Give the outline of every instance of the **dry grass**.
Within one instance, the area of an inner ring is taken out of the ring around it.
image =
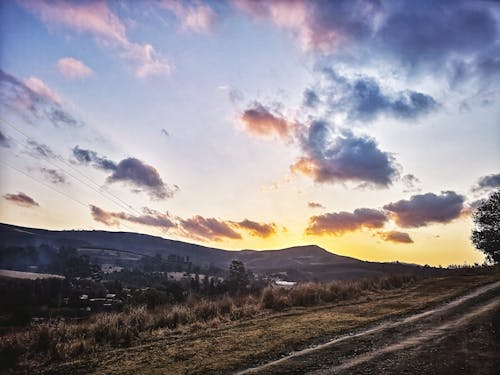
[[[414,310],[443,299],[490,280],[493,276],[475,276],[422,280],[407,276],[386,276],[375,279],[332,283],[326,284],[304,283],[290,290],[267,286],[259,296],[231,297],[227,295],[215,300],[189,298],[186,304],[160,307],[150,311],[140,306],[121,313],[96,314],[83,323],[54,322],[35,326],[26,331],[2,337],[0,352],[6,359],[18,359],[24,370],[34,365],[33,372],[42,364],[67,363],[72,365],[55,365],[64,372],[74,372],[78,366],[84,366],[86,373],[99,364],[99,372],[120,373],[126,368],[132,373],[154,372],[156,360],[167,373],[203,373],[233,368],[256,359],[297,349],[314,338],[353,328],[392,315]],[[126,361],[124,366],[116,367],[117,362]]]

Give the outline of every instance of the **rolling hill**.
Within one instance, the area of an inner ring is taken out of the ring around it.
[[[137,257],[152,256],[159,254],[163,257],[170,255],[176,255],[189,258],[193,264],[203,266],[212,265],[226,270],[232,260],[239,260],[245,263],[246,267],[256,272],[287,272],[290,277],[297,280],[319,280],[342,279],[366,276],[383,273],[418,272],[429,271],[428,267],[395,263],[384,263],[368,262],[349,257],[337,255],[315,245],[299,246],[275,250],[247,250],[231,251],[214,248],[143,234],[124,232],[69,230],[57,231],[22,227],[0,223],[0,248],[36,246],[43,244],[59,247],[63,246],[90,249],[106,249],[124,254],[128,257]]]

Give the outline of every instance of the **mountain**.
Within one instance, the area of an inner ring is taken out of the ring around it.
[[[212,265],[226,270],[233,259],[243,261],[247,268],[257,272],[287,272],[289,278],[300,280],[316,280],[341,279],[372,275],[387,272],[398,272],[415,271],[423,268],[418,266],[390,263],[365,262],[354,258],[337,255],[315,245],[299,246],[276,250],[249,250],[231,251],[214,248],[143,234],[124,232],[69,230],[57,231],[22,227],[0,223],[0,248],[36,246],[44,244],[59,247],[63,246],[84,249],[94,249],[102,255],[106,251],[111,254],[110,262],[119,254],[133,255],[137,258],[159,254],[163,257],[170,255],[176,255],[189,258],[193,264],[203,266]]]

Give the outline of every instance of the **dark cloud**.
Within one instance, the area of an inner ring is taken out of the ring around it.
[[[236,226],[249,232],[250,235],[265,238],[269,237],[277,233],[277,225],[274,223],[260,223],[246,219],[239,222],[232,222],[232,224]]]
[[[384,114],[397,118],[408,119],[415,119],[436,109],[438,105],[434,98],[426,94],[410,90],[394,92],[385,92],[373,78],[367,77],[360,77],[352,79],[342,76],[330,68],[322,68],[321,83],[316,90],[306,89],[304,96],[315,97],[316,103],[323,101],[330,113],[345,112],[350,120],[368,121],[376,119],[379,115]]]
[[[24,82],[0,70],[0,102],[8,108],[21,115],[31,122],[41,119],[46,119],[55,126],[69,126],[73,127],[83,125],[83,123],[75,118],[63,108],[57,95],[53,92],[40,80],[36,78],[30,78]]]
[[[473,193],[474,192],[485,192],[493,190],[499,187],[500,187],[500,173],[498,174],[492,174],[485,176],[480,177],[477,183],[477,185],[472,188]]]
[[[48,145],[40,143],[32,139],[28,139],[27,144],[28,148],[28,152],[33,156],[37,158],[49,159],[53,159],[58,158],[56,154]]]
[[[99,156],[95,151],[82,149],[78,146],[73,147],[73,155],[81,164],[91,164],[96,168],[112,173],[106,179],[107,183],[121,182],[132,185],[135,192],[140,192],[143,188],[153,199],[164,199],[172,197],[175,192],[179,188],[175,185],[172,187],[168,186],[162,179],[158,171],[153,167],[135,158],[126,158],[116,163],[104,157]]]
[[[10,143],[8,139],[1,130],[0,132],[0,147],[9,148],[10,148]]]
[[[426,226],[432,223],[448,223],[461,216],[464,205],[464,197],[452,191],[446,191],[438,195],[431,193],[413,196],[408,200],[401,200],[384,206],[385,209],[391,212],[396,223],[400,226],[405,228]]]
[[[80,163],[85,164],[92,164],[96,168],[101,169],[105,171],[115,171],[117,167],[115,163],[109,160],[104,157],[100,157],[95,151],[84,149],[79,148],[79,146],[75,146],[72,151],[74,156]]]
[[[304,97],[303,101],[305,106],[308,107],[314,108],[320,103],[320,99],[318,95],[314,90],[309,88],[304,91]]]
[[[306,234],[311,235],[340,235],[347,232],[357,231],[363,228],[367,228],[371,229],[378,228],[382,228],[389,219],[385,212],[379,210],[364,208],[360,208],[353,211],[353,213],[347,212],[329,213],[310,217],[308,226],[306,229]]]
[[[188,219],[179,219],[180,227],[186,236],[199,240],[206,241],[204,240],[216,241],[220,241],[224,239],[242,239],[241,234],[237,232],[231,227],[230,223],[213,218],[205,218],[198,215]]]
[[[385,241],[389,242],[406,244],[410,243],[414,243],[409,234],[404,232],[394,231],[390,231],[388,232],[378,232],[377,235]]]
[[[170,137],[170,134],[166,129],[162,128],[161,131],[161,133],[167,137]]]
[[[325,208],[322,204],[315,202],[308,202],[308,207],[311,208]]]
[[[158,171],[153,167],[144,163],[140,160],[135,158],[127,158],[120,161],[116,166],[116,168],[110,176],[108,176],[107,181],[111,183],[120,181],[121,182],[129,183],[139,188],[144,188],[154,198],[159,199],[163,199],[172,197],[175,191],[164,183]]]
[[[17,205],[24,207],[30,207],[28,208],[40,206],[39,205],[34,199],[22,192],[20,192],[16,194],[7,194],[3,196],[4,198],[5,199]]]
[[[133,215],[123,212],[112,212],[106,211],[94,205],[90,205],[91,213],[92,216],[95,221],[101,222],[109,226],[114,226],[119,225],[120,221],[124,221],[158,228],[165,231],[176,227],[175,223],[168,213],[163,213],[147,208],[143,208],[143,215]]]
[[[494,12],[495,6],[493,2],[448,1],[426,1],[424,2],[413,2],[406,4],[391,4],[391,8],[387,9],[387,16],[376,35],[376,46],[411,67],[420,66],[439,69],[451,58],[461,61],[469,61],[478,59],[491,49],[498,42],[498,24]]]
[[[393,157],[389,154],[380,150],[376,142],[372,138],[355,136],[350,132],[345,132],[333,138],[328,123],[321,121],[314,121],[309,128],[306,135],[301,139],[302,147],[305,153],[291,168],[293,172],[300,172],[313,178],[316,182],[325,183],[331,183],[353,181],[375,186],[386,187],[399,175]]]
[[[358,51],[366,53],[368,58],[375,56],[384,58],[391,63],[400,63],[411,71],[425,69],[437,72],[449,69],[449,65],[471,65],[475,74],[487,75],[500,73],[500,67],[498,39],[499,32],[498,3],[494,1],[469,1],[465,0],[419,1],[404,2],[373,0],[350,0],[328,1],[320,0],[300,1],[278,0],[273,1],[245,0],[235,0],[237,6],[256,18],[268,20],[280,27],[291,31],[305,49],[311,49],[336,56],[340,54],[349,55]]]
[[[293,134],[294,125],[290,123],[279,113],[274,113],[271,109],[264,106],[258,102],[255,102],[252,107],[244,111],[241,116],[241,120],[249,133],[260,136],[271,136],[276,135],[285,140],[290,140],[290,138]]]
[[[45,177],[50,181],[55,184],[64,184],[68,183],[68,182],[65,175],[59,171],[57,170],[43,167],[39,169]]]

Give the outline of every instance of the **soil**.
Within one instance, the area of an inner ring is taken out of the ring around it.
[[[469,294],[427,311],[393,320],[388,320],[379,324],[335,338],[325,343],[308,348],[254,368],[243,370],[238,374],[499,374],[500,364],[500,281],[480,288]]]

